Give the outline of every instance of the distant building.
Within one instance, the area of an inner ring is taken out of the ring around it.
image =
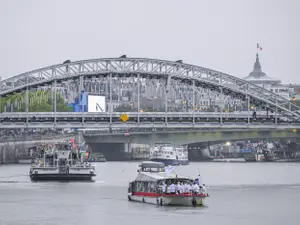
[[[243,78],[247,81],[264,88],[281,96],[287,99],[290,99],[290,96],[291,88],[286,86],[286,85],[281,84],[281,81],[268,76],[262,71],[260,62],[259,61],[259,56],[257,53],[256,58],[256,62],[255,60],[253,71],[245,78]]]

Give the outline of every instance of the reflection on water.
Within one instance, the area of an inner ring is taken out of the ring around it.
[[[31,182],[28,175],[30,165],[10,165],[0,166],[0,224],[67,224],[90,224],[107,224],[111,223],[134,224],[141,223],[145,225],[152,224],[182,224],[198,222],[208,224],[283,224],[298,224],[298,203],[300,199],[300,180],[299,176],[300,164],[294,163],[285,164],[281,163],[192,163],[188,166],[181,166],[175,169],[176,173],[193,177],[197,176],[199,167],[202,181],[208,186],[211,197],[207,199],[205,207],[196,208],[182,207],[164,207],[139,203],[128,202],[126,194],[128,182],[135,178],[138,163],[132,162],[109,162],[105,163],[95,163],[97,175],[94,182]]]

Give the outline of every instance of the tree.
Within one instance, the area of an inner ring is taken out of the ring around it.
[[[42,90],[38,90],[34,92],[29,92],[28,111],[31,112],[52,112],[53,110],[52,101],[52,97],[51,92],[46,91]],[[1,102],[0,106],[1,112],[4,112],[5,107],[6,107],[6,111],[10,111],[12,110],[16,112],[24,112],[26,111],[25,100],[25,94],[23,93],[17,93],[15,94],[10,95],[3,97],[1,97]],[[58,93],[57,92],[56,105],[57,112],[69,112],[73,111],[72,107],[68,106],[63,97]]]

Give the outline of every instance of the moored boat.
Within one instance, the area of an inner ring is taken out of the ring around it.
[[[178,165],[185,165],[189,164],[188,157],[188,151],[187,146],[175,146],[170,143],[157,143],[152,146],[152,147],[150,151],[150,160],[156,162],[161,162],[168,166],[169,165],[173,165],[171,166]]]
[[[133,201],[145,203],[161,205],[192,206],[200,206],[204,204],[204,199],[209,196],[207,195],[205,186],[201,186],[195,183],[195,180],[183,176],[179,176],[171,173],[172,166],[165,170],[165,164],[158,162],[150,162],[142,162],[140,166],[141,167],[135,180],[129,183],[128,194],[128,200]],[[172,185],[178,184],[182,185],[181,187],[187,186],[194,183],[194,187],[199,187],[193,190],[190,188],[183,190],[183,187],[180,191],[173,189],[172,191]]]
[[[95,168],[88,163],[86,159],[88,155],[80,154],[77,150],[73,149],[71,143],[58,143],[54,145],[52,149],[43,149],[40,155],[41,157],[37,159],[35,163],[31,165],[30,171],[29,173],[31,180],[59,180],[63,181],[78,180],[91,180],[95,175]]]

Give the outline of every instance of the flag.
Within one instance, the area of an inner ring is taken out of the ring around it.
[[[168,174],[172,172],[175,168],[175,166],[169,166],[165,172],[165,174]]]

